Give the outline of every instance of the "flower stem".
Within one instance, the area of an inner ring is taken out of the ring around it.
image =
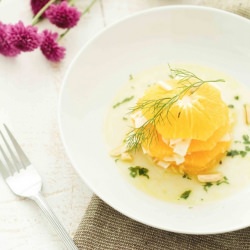
[[[92,0],[92,1],[82,13],[81,16],[82,16],[88,12],[89,12],[91,8],[95,3],[97,0]]]
[[[74,4],[75,0],[72,0],[68,1],[68,4],[71,6]]]
[[[48,3],[43,6],[43,8],[41,8],[39,12],[35,15],[32,21],[32,25],[34,25],[38,23],[39,21],[39,19],[51,4],[55,2],[57,0],[50,0]]]
[[[71,29],[67,29],[60,35],[58,40],[62,39],[70,30]]]
[[[81,16],[82,16],[88,12],[90,11],[90,10],[97,0],[92,0],[92,1],[81,14]],[[58,40],[62,39],[70,30],[71,29],[66,29],[60,36]]]

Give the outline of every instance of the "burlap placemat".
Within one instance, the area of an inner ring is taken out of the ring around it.
[[[130,219],[116,211],[106,204],[96,196],[93,197],[83,219],[75,235],[74,240],[79,249],[90,250],[115,250],[119,249],[124,250],[140,249],[147,250],[211,250],[250,250],[250,228],[248,228],[229,233],[213,235],[192,235],[178,234],[156,229],[142,224]],[[224,9],[249,18],[250,16],[250,0],[241,1],[237,0],[203,0],[199,1],[194,1],[195,4],[200,4]]]
[[[74,238],[76,245],[82,250],[170,250],[245,250],[250,249],[250,228],[244,229],[230,233],[211,235],[190,235],[173,233],[153,228],[137,222],[121,214],[109,206],[96,196],[93,197]]]

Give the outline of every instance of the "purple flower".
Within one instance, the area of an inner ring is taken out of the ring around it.
[[[62,28],[71,28],[77,25],[81,15],[81,12],[78,11],[77,8],[69,6],[67,2],[65,1],[62,2],[58,4],[53,4],[49,7],[45,13],[47,18],[49,19],[51,23],[55,24],[57,27]]]
[[[40,10],[41,9],[50,1],[48,0],[31,0],[30,5],[31,3],[31,8],[34,15],[36,15]]]
[[[66,49],[63,47],[59,46],[56,40],[59,34],[55,33],[50,32],[52,31],[44,30],[42,34],[43,38],[40,48],[44,56],[49,60],[53,62],[58,62],[62,60],[64,58]]]
[[[30,26],[30,25],[25,27],[21,20],[17,24],[13,25],[10,26],[10,35],[9,39],[10,43],[18,49],[25,52],[28,51],[32,51],[41,45],[41,36],[38,34],[37,29],[36,27]]]
[[[20,55],[20,50],[13,46],[9,40],[9,33],[11,25],[7,25],[0,22],[0,54],[1,54],[5,56],[13,57],[18,55],[19,53]]]

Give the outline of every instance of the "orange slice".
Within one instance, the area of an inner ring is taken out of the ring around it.
[[[218,164],[224,154],[229,147],[230,146],[230,142],[218,142],[214,148],[213,146],[213,149],[209,151],[203,151],[195,152],[190,154],[185,157],[184,170],[186,172],[192,174],[196,174],[201,173],[207,170],[212,168],[217,164]]]
[[[158,159],[159,160],[163,160],[163,158],[169,156],[173,155],[173,149],[163,142],[162,137],[157,134],[156,138],[154,137],[151,141],[145,142],[142,143],[142,145],[143,149],[147,151],[150,156]]]
[[[161,114],[161,119],[156,124],[156,130],[165,138],[170,138],[174,139],[179,138],[185,139],[206,140],[218,129],[223,126],[225,126],[229,123],[228,108],[226,104],[222,101],[220,91],[210,84],[204,84],[193,93],[186,94],[172,105],[167,114],[166,108]],[[149,91],[140,99],[138,103],[144,103],[153,100],[165,98],[163,102],[167,103],[169,99],[179,93],[180,89],[176,88],[172,90],[167,91],[156,85],[151,87]],[[161,104],[148,109],[142,109],[143,115],[148,119],[153,118],[156,113],[160,111]]]
[[[188,152],[189,153],[200,151],[208,151],[213,149],[217,143],[217,142],[221,140],[223,136],[225,136],[228,132],[230,128],[229,124],[219,128],[214,132],[212,136],[205,141],[197,140],[192,140],[189,147]]]
[[[154,85],[148,88],[143,97],[139,99],[138,104],[144,117],[148,120],[152,119],[154,125],[148,124],[151,132],[155,133],[156,136],[147,141],[142,142],[142,147],[145,153],[157,161],[164,161],[170,164],[174,168],[190,174],[199,174],[209,171],[217,165],[228,149],[230,145],[230,141],[222,141],[223,137],[227,135],[230,131],[232,126],[230,123],[228,106],[222,100],[220,91],[215,87],[207,83],[202,85],[197,89],[193,89],[179,95],[183,89],[177,82],[171,81],[169,90],[158,85]],[[190,142],[186,155],[178,162],[178,156],[177,152],[169,142],[176,139],[181,139],[181,141],[188,139]],[[168,102],[174,100],[172,104],[168,110]]]

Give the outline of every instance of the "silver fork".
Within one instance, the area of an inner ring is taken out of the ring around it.
[[[33,166],[10,131],[6,125],[4,124],[5,129],[11,142],[14,145],[11,147],[0,129],[1,136],[5,145],[5,151],[0,145],[0,150],[2,154],[4,162],[0,160],[0,169],[3,177],[10,188],[16,195],[29,198],[37,203],[55,230],[61,238],[67,249],[72,250],[76,250],[78,249],[71,238],[57,218],[49,206],[44,199],[41,193],[42,181],[40,176]],[[12,150],[14,147],[15,151]]]

